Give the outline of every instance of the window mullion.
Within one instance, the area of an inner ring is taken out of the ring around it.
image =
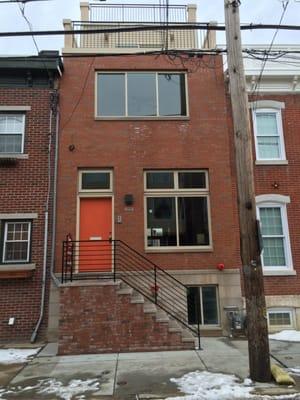
[[[176,224],[176,247],[178,247],[180,246],[179,237],[179,222],[178,205],[178,197],[177,195],[173,196],[175,197],[175,208],[176,220],[175,218]]]
[[[128,117],[128,74],[127,72],[123,75],[125,75],[125,116]]]
[[[159,116],[160,116],[159,109],[159,98],[158,83],[158,73],[156,73],[156,115]]]

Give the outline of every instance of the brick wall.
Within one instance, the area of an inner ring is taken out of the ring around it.
[[[23,160],[18,160],[16,165],[8,167],[0,166],[0,213],[38,213],[38,219],[33,219],[32,228],[31,262],[36,264],[36,269],[31,277],[15,279],[3,279],[0,272],[0,340],[4,341],[21,340],[29,340],[39,316],[40,308],[44,237],[44,227],[45,205],[48,186],[48,138],[49,132],[50,98],[51,90],[34,88],[0,88],[0,105],[7,106],[31,106],[31,111],[26,111],[25,152],[30,158]],[[15,325],[8,326],[8,317],[15,317]],[[45,325],[44,323],[41,330],[41,336],[43,336]],[[47,303],[44,321],[47,321]],[[50,229],[51,227],[51,212],[50,214]],[[48,233],[51,234],[51,228]]]
[[[59,355],[74,354],[82,354],[106,352],[139,351],[166,350],[192,349],[191,343],[182,343],[180,333],[169,332],[168,323],[158,323],[154,314],[145,314],[143,310],[144,304],[130,304],[131,295],[117,295],[118,286],[109,285],[96,285],[92,286],[60,287]]]
[[[213,252],[178,252],[147,254],[152,260],[165,268],[178,269],[195,269],[208,268],[215,269],[218,263],[224,263],[226,268],[236,268],[240,262],[237,252],[238,241],[234,195],[230,165],[230,147],[227,123],[227,112],[222,61],[220,57],[187,60],[183,63],[178,60],[172,61],[164,56],[130,56],[126,57],[80,58],[65,60],[65,72],[61,82],[61,108],[62,114],[61,127],[58,196],[57,245],[57,270],[61,269],[61,242],[69,232],[76,238],[77,184],[78,168],[114,168],[114,202],[115,216],[121,215],[123,220],[122,224],[115,224],[115,237],[128,243],[139,251],[144,253],[144,205],[143,170],[151,168],[159,169],[204,168],[209,169]],[[165,121],[160,120],[102,121],[94,119],[95,74],[97,70],[158,70],[163,71],[188,70],[188,96],[190,115],[189,120]],[[125,193],[132,193],[135,200],[133,213],[126,211],[123,201]],[[70,144],[75,146],[74,151],[69,151]]]

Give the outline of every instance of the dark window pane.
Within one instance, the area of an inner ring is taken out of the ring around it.
[[[85,172],[87,173],[82,173],[82,189],[87,190],[101,190],[110,189],[110,174],[108,173],[101,172],[93,173]]]
[[[174,188],[174,174],[171,172],[148,172],[147,175],[147,189],[165,189]]]
[[[28,243],[27,241],[25,242],[7,242],[6,244],[5,261],[27,261],[28,247]]]
[[[206,188],[206,174],[203,172],[179,172],[178,174],[179,184],[179,188],[191,189],[195,188],[196,189],[202,188]]]
[[[176,246],[176,231],[175,208],[175,198],[162,197],[158,198],[147,198],[147,234],[148,246]]]
[[[186,106],[185,83],[185,78],[184,74],[159,74],[158,77],[159,99],[159,116],[178,116],[187,114]]]
[[[217,324],[219,323],[218,318],[218,313],[217,298],[216,287],[213,286],[205,287],[206,286],[202,287],[202,296],[203,312],[204,324]]]
[[[199,288],[197,287],[188,287],[187,290],[187,297],[188,317],[188,323],[191,324],[197,324],[198,322],[198,317],[199,319],[199,323],[201,323],[201,312],[200,303]]]
[[[209,245],[209,229],[208,222],[207,197],[179,197],[178,200],[178,213],[179,235],[179,244],[182,246],[194,246]]]
[[[153,116],[157,115],[156,104],[156,75],[152,73],[128,73],[127,77],[128,77],[127,83],[128,85],[127,92],[128,90],[128,116]]]
[[[98,74],[98,83],[97,88],[98,94],[97,98],[98,102],[97,107],[97,114],[101,116],[125,116],[125,74]]]

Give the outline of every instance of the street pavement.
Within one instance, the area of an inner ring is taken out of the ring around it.
[[[168,397],[183,396],[175,384],[170,381],[171,378],[178,378],[189,372],[196,371],[202,371],[219,372],[237,375],[242,381],[249,376],[247,349],[247,340],[233,340],[226,338],[202,338],[202,350],[159,352],[102,354],[71,356],[56,356],[57,346],[54,344],[49,344],[31,361],[25,364],[5,365],[0,366],[0,399],[12,400],[70,399],[59,394],[59,390],[41,394],[41,383],[45,380],[51,380],[51,384],[59,382],[63,387],[68,387],[73,380],[90,381],[92,385],[94,380],[100,383],[95,390],[71,397],[72,399],[111,399],[129,400],[148,399],[164,399]],[[270,345],[272,354],[288,367],[300,367],[300,343],[270,341]],[[300,391],[300,377],[295,377],[297,383],[296,388],[279,387],[273,384],[263,384],[257,385],[259,393],[274,395],[291,394]]]

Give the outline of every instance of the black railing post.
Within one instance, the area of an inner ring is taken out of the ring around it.
[[[73,241],[70,245],[71,249],[70,252],[71,250],[70,263],[70,280],[72,283],[73,278],[73,274],[74,258],[74,246],[76,246],[76,245]],[[76,252],[76,247],[75,250]]]
[[[157,304],[158,286],[157,288],[157,268],[155,264],[154,266],[154,294],[155,304]]]
[[[117,273],[116,268],[116,241],[111,239],[110,240],[111,244],[112,242],[113,250],[113,279],[115,283],[116,280],[116,271]]]
[[[62,267],[61,282],[63,285],[64,281],[65,265],[65,241],[63,241],[62,246]]]
[[[200,331],[200,317],[201,319],[200,310],[200,306],[199,301],[196,302],[197,318],[197,328],[198,344],[198,349],[201,350],[202,350],[201,348]]]

